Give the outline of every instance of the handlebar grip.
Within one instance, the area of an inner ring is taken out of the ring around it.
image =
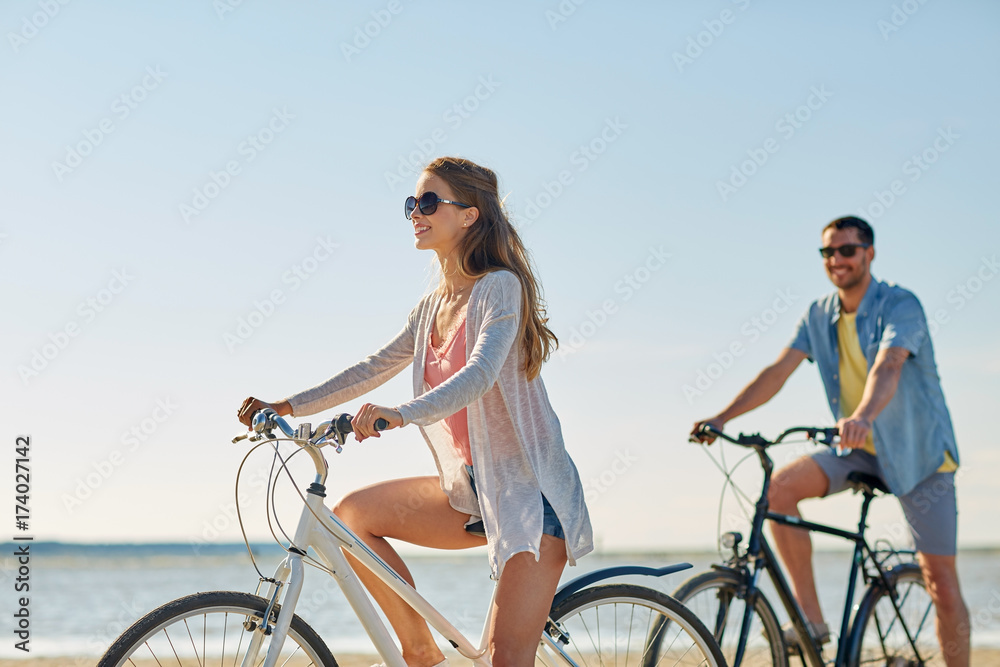
[[[351,423],[353,416],[345,413],[338,415],[335,425],[336,429],[342,433],[353,433],[353,427]],[[387,421],[383,418],[378,418],[375,422],[374,426],[376,431],[381,431],[387,429],[389,425]]]

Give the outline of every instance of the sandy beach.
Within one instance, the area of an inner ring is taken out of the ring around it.
[[[89,667],[96,664],[96,658],[91,663],[84,658],[57,657],[59,658],[0,659],[0,667]],[[1000,667],[1000,649],[973,649],[971,664],[975,667]],[[382,661],[375,655],[343,654],[336,657],[340,667],[369,667]],[[456,667],[471,666],[471,661],[462,661],[453,656],[449,656],[450,663]]]

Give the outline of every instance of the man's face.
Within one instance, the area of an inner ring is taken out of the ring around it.
[[[830,257],[824,259],[824,267],[829,278],[836,287],[842,290],[848,290],[862,282],[869,274],[869,268],[874,255],[874,247],[856,248],[853,256],[847,258],[840,252],[836,252]],[[823,247],[841,248],[841,246],[861,243],[857,230],[852,228],[840,230],[831,228],[824,231],[822,237]]]

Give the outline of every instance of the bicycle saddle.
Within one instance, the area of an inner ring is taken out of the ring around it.
[[[875,476],[859,472],[850,472],[847,477],[848,482],[857,489],[866,494],[875,495],[876,491],[886,494],[891,494],[891,492],[885,484],[883,480]]]

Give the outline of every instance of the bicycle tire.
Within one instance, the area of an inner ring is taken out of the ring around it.
[[[900,611],[908,629],[914,636],[921,660],[917,659],[896,614],[890,596],[890,592],[880,580],[875,580],[869,587],[859,606],[851,633],[853,649],[851,665],[858,667],[878,665],[944,665],[945,661],[941,653],[935,629],[936,614],[932,600],[926,590],[920,566],[913,563],[906,563],[887,570],[888,579],[899,600]]]
[[[217,591],[193,594],[165,604],[139,619],[115,640],[99,661],[97,667],[143,667],[160,664],[160,657],[169,658],[170,665],[203,665],[208,658],[221,661],[222,657],[236,661],[250,644],[249,639],[261,634],[256,629],[247,629],[243,623],[249,618],[263,619],[269,600],[253,595],[239,592]],[[298,615],[294,615],[278,663],[293,667],[312,665],[320,667],[338,667],[335,658],[319,635]],[[270,637],[264,637],[258,653],[261,662],[268,648]],[[281,607],[276,604],[272,614],[272,623]]]
[[[657,636],[669,641],[657,643],[658,655],[654,656],[653,663],[663,667],[679,665],[702,665],[723,667],[726,663],[712,635],[695,616],[675,599],[659,591],[631,584],[605,584],[582,589],[552,608],[549,619],[558,627],[558,632],[550,631],[550,635],[561,642],[564,651],[581,667],[627,667],[630,657],[636,657],[644,663],[651,646],[647,639],[653,625],[660,624],[661,630]]]
[[[694,576],[685,581],[671,594],[698,617],[714,636],[728,664],[733,666],[745,609],[745,600],[741,593],[744,583],[737,571],[713,569]],[[754,614],[741,667],[787,667],[788,659],[780,625],[773,609],[765,596],[759,591],[754,604]]]

